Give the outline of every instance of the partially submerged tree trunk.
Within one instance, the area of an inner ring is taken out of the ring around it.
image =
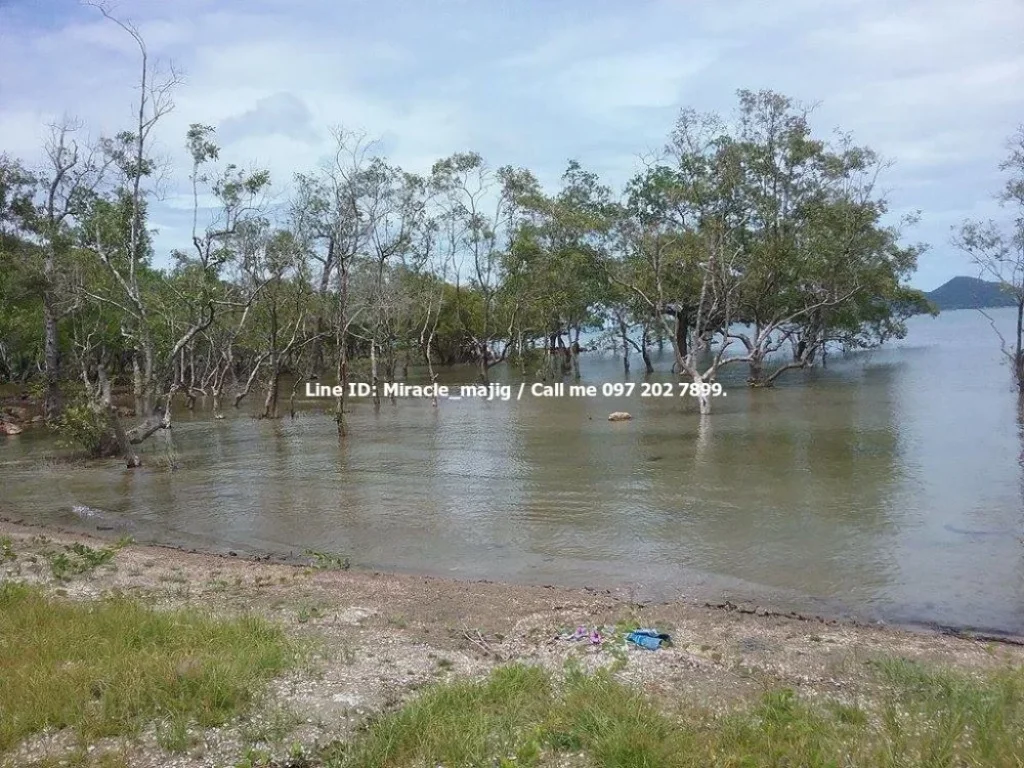
[[[630,372],[630,349],[629,328],[624,318],[623,314],[619,313],[617,317],[621,339],[621,344],[623,359],[624,373],[628,375]]]
[[[645,373],[648,375],[652,374],[654,370],[649,350],[649,332],[647,324],[644,323],[641,339],[641,354],[645,368]],[[661,348],[659,345],[659,351]]]

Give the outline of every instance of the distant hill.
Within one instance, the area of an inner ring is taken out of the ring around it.
[[[998,283],[965,276],[957,276],[933,291],[925,293],[925,297],[941,310],[998,308],[996,307],[1016,306],[1014,298],[1003,291]]]

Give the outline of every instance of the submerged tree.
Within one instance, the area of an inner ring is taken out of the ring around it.
[[[966,221],[954,233],[953,242],[973,260],[982,275],[998,282],[1003,291],[1013,297],[1016,307],[1016,321],[1015,338],[1009,341],[999,332],[991,318],[989,319],[1000,340],[1001,349],[1010,364],[1015,384],[1020,392],[1024,396],[1024,125],[1020,125],[1008,143],[1009,153],[999,168],[1007,174],[1007,180],[998,195],[999,203],[1011,212],[1008,224],[1001,225],[994,221]]]
[[[173,72],[161,79],[137,29],[104,13],[134,40],[141,60],[139,101],[132,127],[90,150],[76,142],[73,122],[56,128],[47,149],[48,165],[28,171],[10,158],[0,160],[0,372],[5,381],[40,379],[49,415],[58,411],[61,387],[72,376],[106,431],[102,451],[123,453],[130,466],[139,462],[133,446],[170,425],[172,407],[182,398],[190,409],[209,395],[218,417],[225,399],[239,406],[254,390],[262,393],[255,415],[277,418],[290,381],[292,406],[300,381],[325,378],[340,384],[333,414],[344,435],[348,380],[382,383],[415,377],[418,360],[434,382],[440,365],[471,364],[483,382],[504,362],[522,375],[580,376],[584,332],[604,326],[603,344],[621,354],[627,374],[634,351],[652,373],[651,345],[671,344],[673,372],[693,382],[702,414],[711,410],[710,390],[725,365],[744,364],[752,385],[769,386],[786,371],[819,363],[828,345],[872,346],[905,332],[904,320],[920,296],[904,286],[920,249],[902,246],[875,182],[884,165],[874,153],[843,138],[829,143],[813,136],[805,109],[775,92],[740,92],[737,119],[683,110],[663,152],[645,164],[619,195],[595,174],[570,161],[557,189],[548,191],[528,169],[492,166],[472,151],[443,158],[423,177],[396,166],[360,135],[336,128],[332,158],[315,172],[295,174],[292,198],[276,208],[266,203],[267,173],[221,165],[214,126],[194,122],[185,136],[193,227],[167,263],[154,249],[149,216],[159,173],[152,147],[178,81]],[[120,426],[130,409],[113,406],[118,389],[135,401],[136,427]]]

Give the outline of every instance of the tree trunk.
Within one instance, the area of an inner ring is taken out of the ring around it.
[[[378,371],[378,362],[376,352],[377,345],[375,340],[371,340],[370,352],[371,372],[371,380],[373,403],[375,408],[379,408],[381,402],[378,387],[379,380]]]
[[[688,353],[688,313],[682,310],[678,310],[675,314],[676,321],[675,330],[676,346],[681,357],[685,358]]]
[[[1016,339],[1013,362],[1015,382],[1020,393],[1024,394],[1024,295],[1018,298],[1017,309]]]
[[[348,383],[348,320],[347,305],[349,286],[349,276],[348,261],[344,258],[337,260],[337,268],[339,272],[339,282],[337,328],[336,342],[337,348],[337,384],[340,385],[342,394],[336,398],[335,409],[335,416],[339,437],[343,437],[348,433],[344,417],[345,393]]]
[[[311,353],[311,379],[319,379],[324,366],[323,343],[323,335],[327,326],[322,313],[316,317],[316,337],[313,342]],[[328,243],[328,254],[320,278],[318,295],[322,298],[328,295],[330,284],[330,277],[334,267],[336,244],[332,237]]]
[[[138,418],[146,418],[149,414],[145,407],[144,384],[142,367],[139,360],[140,354],[140,350],[136,349],[132,359],[133,381],[133,388],[135,403],[135,413]]]
[[[121,452],[124,457],[127,468],[132,469],[137,468],[141,466],[141,461],[137,453],[133,448],[130,440],[121,422],[115,406],[111,404],[107,406],[107,415],[108,423],[112,430]]]
[[[771,385],[765,377],[763,353],[760,349],[756,349],[749,355],[749,368],[748,385],[755,387],[765,387]]]
[[[645,367],[645,373],[649,375],[653,373],[654,369],[650,355],[649,348],[649,331],[645,324],[642,332],[641,343],[641,354]]]
[[[489,347],[486,342],[481,342],[478,346],[478,371],[480,382],[485,385],[489,383],[489,360],[490,356]]]
[[[579,337],[581,332],[579,326],[573,329],[573,336],[569,349],[570,359],[574,380],[578,382],[581,378],[581,374],[579,361],[579,357],[581,349],[579,342]]]
[[[711,397],[709,393],[705,393],[702,386],[703,382],[702,376],[698,373],[694,372],[692,375],[692,386],[697,384],[699,412],[701,416],[708,416],[711,412]]]
[[[618,317],[622,344],[624,372],[627,376],[630,372],[630,348],[628,336],[628,327],[622,317]]]
[[[278,356],[276,353],[271,356],[267,385],[266,395],[264,405],[263,418],[276,419],[278,416],[278,403],[279,381],[281,364]]]
[[[61,394],[59,386],[59,334],[57,314],[52,290],[48,286],[44,293],[43,301],[44,321],[44,350],[45,384],[44,416],[47,421],[52,421],[60,415],[61,409]],[[51,258],[47,257],[47,281],[49,281],[52,270]]]

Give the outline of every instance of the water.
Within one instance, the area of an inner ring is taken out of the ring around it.
[[[711,418],[702,421],[686,398],[530,398],[511,402],[445,401],[435,411],[427,401],[400,400],[375,412],[367,401],[354,404],[350,438],[340,442],[325,401],[306,403],[295,420],[255,421],[244,411],[222,421],[178,412],[172,438],[177,470],[166,470],[167,446],[159,435],[146,447],[151,467],[129,473],[116,461],[82,467],[44,460],[57,450],[52,440],[32,431],[0,442],[0,515],[68,527],[129,530],[136,538],[219,551],[301,553],[307,548],[348,554],[358,566],[467,578],[628,588],[639,598],[723,596],[757,599],[779,607],[840,612],[904,623],[926,622],[1024,632],[1024,468],[1016,398],[994,334],[982,315],[966,311],[913,319],[908,339],[885,349],[830,360],[828,370],[791,373],[774,390],[748,391],[743,367],[730,369]],[[583,357],[583,384],[624,380],[620,361],[590,353]],[[1013,310],[992,313],[1008,336],[1013,329]],[[607,414],[620,409],[634,414],[631,422],[608,423]],[[443,379],[454,384],[470,374],[452,370]]]

